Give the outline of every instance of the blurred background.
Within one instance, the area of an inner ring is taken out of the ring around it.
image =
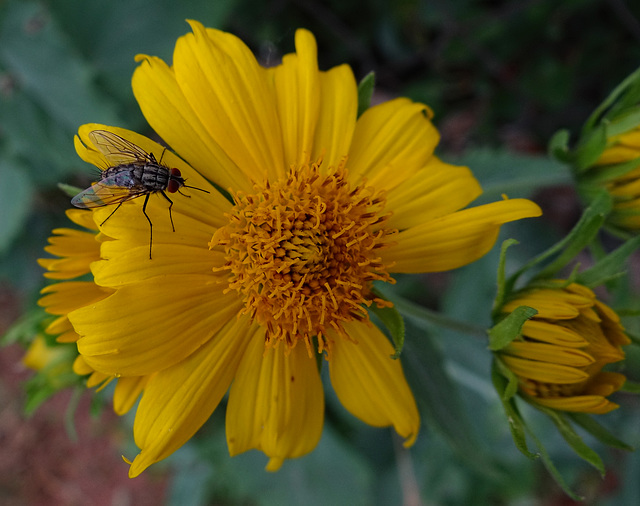
[[[375,103],[403,95],[432,106],[442,138],[438,154],[449,162],[469,165],[487,191],[480,202],[499,199],[501,193],[532,198],[544,208],[546,218],[504,229],[503,237],[517,237],[521,243],[509,260],[517,265],[564,235],[578,219],[581,209],[566,168],[546,158],[546,145],[554,131],[567,127],[576,137],[583,122],[604,97],[640,63],[640,4],[629,0],[526,0],[522,1],[438,0],[238,0],[71,0],[37,1],[0,0],[0,335],[34,306],[45,281],[37,263],[52,229],[69,225],[63,213],[71,204],[56,183],[87,186],[92,170],[76,156],[72,138],[80,125],[91,122],[115,125],[152,135],[133,97],[130,83],[136,53],[157,55],[170,63],[176,38],[188,31],[187,18],[240,35],[265,65],[277,64],[282,54],[292,51],[295,28],[308,27],[317,37],[321,69],[348,62],[359,80],[372,70],[376,75]],[[24,381],[32,375],[20,362],[25,349],[18,343],[0,350],[0,505],[227,505],[338,504],[361,505],[571,504],[538,462],[531,462],[516,450],[488,376],[490,358],[483,337],[423,326],[409,319],[405,357],[408,376],[419,398],[424,399],[422,435],[409,453],[389,431],[370,428],[348,416],[328,393],[327,423],[320,446],[309,456],[286,463],[278,474],[265,473],[266,457],[256,452],[229,459],[224,436],[224,412],[219,409],[191,443],[132,481],[119,455],[135,455],[130,418],[113,415],[106,396],[61,391],[26,418]],[[451,273],[399,279],[398,292],[418,303],[475,324],[488,326],[497,262],[497,249],[477,263]],[[610,470],[604,479],[575,456],[541,419],[539,425],[561,474],[592,504],[640,504],[640,457],[603,448],[590,440]],[[640,445],[640,405],[631,397],[621,399],[624,407],[601,420],[630,444]],[[429,363],[445,363],[446,377],[433,372]]]

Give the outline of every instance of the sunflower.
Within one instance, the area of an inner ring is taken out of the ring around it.
[[[601,414],[617,409],[618,405],[609,400],[608,396],[621,388],[627,379],[623,374],[602,370],[605,365],[623,360],[625,356],[622,346],[630,343],[618,316],[612,309],[598,300],[592,290],[580,284],[556,280],[556,287],[538,288],[523,291],[501,309],[506,315],[519,306],[530,306],[539,312],[524,324],[521,337],[513,341],[499,352],[500,360],[518,377],[521,392],[532,402],[561,411]]]
[[[330,382],[344,408],[368,425],[394,428],[409,447],[417,437],[420,421],[416,404],[388,338],[369,321],[367,308],[390,306],[373,291],[373,283],[394,283],[392,274],[443,271],[463,266],[483,256],[494,245],[502,223],[540,215],[539,207],[525,199],[506,200],[463,210],[482,190],[467,168],[446,164],[432,154],[439,140],[428,106],[401,98],[372,107],[357,118],[357,83],[347,65],[318,71],[315,38],[306,30],[296,31],[296,53],[285,56],[280,66],[262,68],[245,44],[235,36],[191,22],[192,32],[177,40],[172,67],[155,57],[141,56],[133,78],[133,91],[149,124],[173,151],[131,131],[97,124],[84,125],[75,140],[79,157],[103,169],[110,165],[90,134],[97,129],[110,132],[141,148],[168,167],[179,169],[188,185],[210,193],[183,188],[172,196],[171,222],[166,199],[150,196],[146,212],[153,225],[153,259],[149,259],[149,224],[141,212],[142,198],[126,202],[113,215],[113,206],[94,209],[90,215],[107,240],[100,241],[100,259],[90,264],[96,288],[110,294],[77,307],[66,306],[68,318],[79,338],[76,345],[86,367],[107,376],[144,382],[134,424],[134,439],[141,451],[130,464],[131,478],[185,444],[211,415],[227,392],[226,435],[231,456],[256,448],[270,457],[266,469],[277,470],[285,459],[306,455],[317,445],[323,427],[324,395],[317,357],[326,359]]]

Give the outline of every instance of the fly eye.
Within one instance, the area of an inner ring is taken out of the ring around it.
[[[167,186],[167,191],[170,193],[174,193],[178,191],[181,186],[180,182],[174,179],[170,179]],[[176,170],[178,169],[173,169]]]
[[[170,171],[170,175],[173,177],[181,177],[181,173],[179,169],[175,168],[171,168]]]

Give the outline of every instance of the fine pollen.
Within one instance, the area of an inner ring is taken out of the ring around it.
[[[237,193],[233,195],[235,205],[226,216],[230,222],[214,234],[210,247],[224,249],[226,263],[216,271],[230,270],[227,291],[236,290],[244,301],[244,312],[266,328],[266,347],[274,347],[282,343],[290,350],[302,339],[311,355],[316,346],[319,353],[326,351],[330,356],[332,340],[329,334],[349,339],[343,327],[343,323],[355,320],[368,322],[367,307],[374,303],[381,307],[391,304],[376,297],[371,291],[372,281],[394,282],[380,258],[378,250],[388,244],[397,231],[384,228],[389,215],[384,215],[385,195],[365,186],[350,187],[344,166],[345,160],[326,175],[320,174],[320,161],[291,168],[287,178],[254,186],[255,194]]]

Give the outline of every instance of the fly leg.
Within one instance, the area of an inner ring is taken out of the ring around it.
[[[152,249],[152,223],[149,217],[146,213],[146,207],[149,199],[150,193],[147,193],[143,205],[142,209],[143,213],[148,221],[150,226],[150,233],[149,254],[149,258],[151,261],[152,257],[151,253]]]
[[[161,193],[166,200],[170,203],[169,208],[170,221],[171,221],[173,233],[175,230],[174,224],[172,218],[172,214],[171,209],[173,205],[173,201],[168,197],[164,191],[159,192]]]
[[[118,205],[109,215],[100,225],[100,226],[104,225],[105,222],[118,210],[124,201],[122,203],[121,201]]]

